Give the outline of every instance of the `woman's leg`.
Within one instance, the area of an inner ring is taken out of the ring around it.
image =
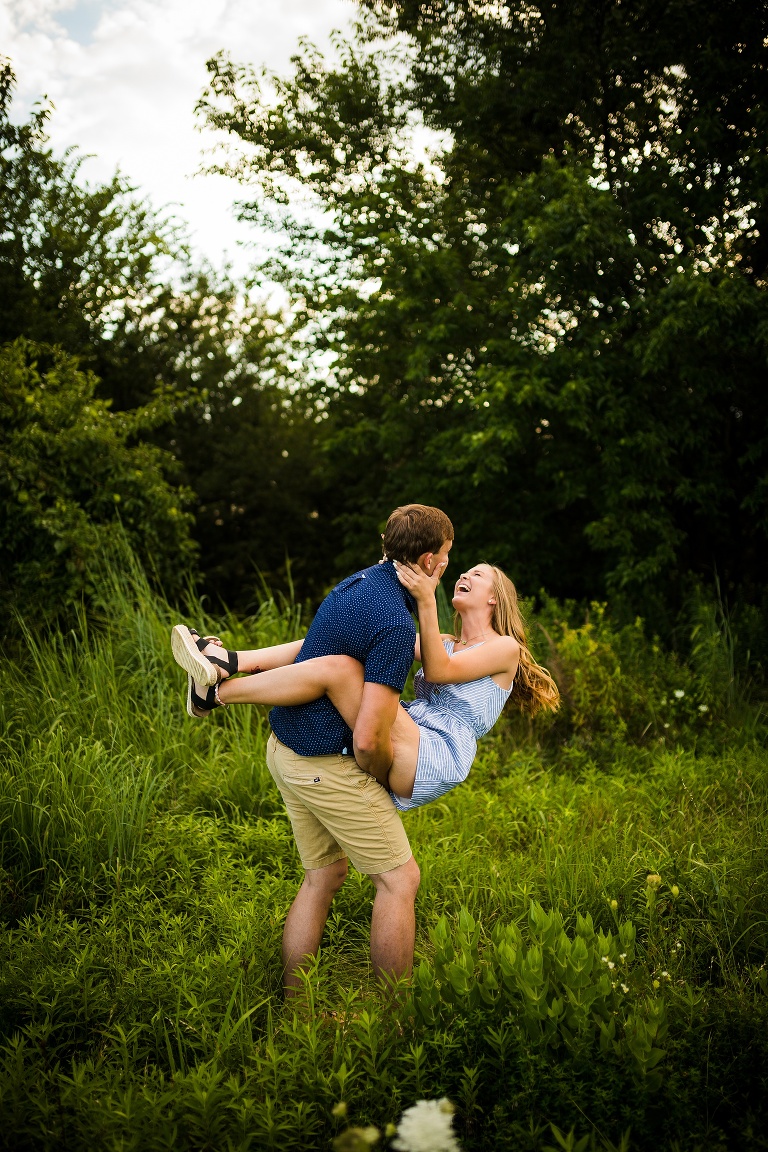
[[[238,650],[238,671],[242,673],[251,673],[257,670],[265,671],[293,664],[301,649],[304,640],[299,640],[255,650]],[[211,642],[203,649],[203,656],[221,656],[221,645]],[[228,677],[227,671],[222,671],[222,678]]]
[[[218,684],[219,699],[225,704],[244,703],[270,705],[293,705],[307,703],[327,695],[350,729],[354,730],[361,701],[364,682],[363,666],[352,658],[340,654],[311,659],[249,676],[227,679]],[[393,760],[388,779],[388,786],[399,795],[409,798],[413,790],[419,746],[419,729],[405,709],[400,708],[392,730]]]
[[[418,757],[420,738],[418,726],[404,708],[400,707],[391,733],[393,748],[393,762],[388,775],[387,784],[392,791],[403,798],[411,798],[414,786]]]
[[[219,698],[224,704],[241,703],[272,705],[294,705],[307,703],[327,695],[350,728],[354,728],[360,706],[364,681],[363,666],[357,661],[344,655],[330,655],[275,668],[255,675],[226,679],[218,685]]]

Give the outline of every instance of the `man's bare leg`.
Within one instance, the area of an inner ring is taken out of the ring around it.
[[[284,927],[282,956],[284,971],[283,981],[287,996],[294,995],[303,986],[298,972],[306,958],[315,956],[320,946],[324,928],[333,897],[343,884],[347,874],[347,862],[346,858],[319,869],[307,870],[302,884],[288,913]]]
[[[376,889],[371,926],[371,959],[375,974],[381,979],[393,980],[411,975],[415,942],[415,912],[414,903],[420,880],[420,870],[413,856],[406,864],[387,872],[369,876]]]

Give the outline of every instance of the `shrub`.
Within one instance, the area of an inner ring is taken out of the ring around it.
[[[96,397],[97,377],[79,370],[77,359],[58,349],[20,339],[0,350],[0,612],[16,605],[29,620],[55,619],[94,592],[95,571],[101,556],[119,551],[125,536],[145,567],[171,594],[180,592],[194,551],[189,532],[192,517],[183,509],[188,495],[168,482],[174,463],[170,454],[144,441],[143,436],[169,416],[161,400],[128,412],[112,413],[109,402]]]

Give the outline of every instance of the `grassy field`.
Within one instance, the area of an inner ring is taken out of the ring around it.
[[[350,1124],[386,1126],[417,1100],[447,1095],[456,1105],[455,1129],[464,1149],[768,1149],[768,765],[761,714],[734,680],[729,634],[713,609],[701,607],[693,664],[679,664],[634,628],[614,630],[598,608],[577,625],[553,604],[543,610],[538,642],[568,692],[562,717],[539,725],[508,720],[485,742],[467,785],[405,818],[423,879],[418,901],[417,969],[411,993],[393,1006],[373,986],[366,949],[373,887],[354,871],[334,904],[323,950],[300,1007],[284,1005],[280,991],[279,945],[282,921],[301,876],[287,820],[264,764],[266,714],[242,707],[199,724],[183,713],[181,677],[168,653],[169,611],[131,571],[105,584],[101,616],[54,638],[27,638],[3,663],[0,702],[0,903],[4,925],[0,956],[0,1143],[21,1149],[323,1149]],[[207,621],[230,645],[277,642],[301,631],[300,613],[267,600],[256,618]],[[331,1114],[339,1100],[347,1103],[347,1119]]]

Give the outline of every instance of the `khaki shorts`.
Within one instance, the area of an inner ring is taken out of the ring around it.
[[[350,756],[334,755],[302,757],[283,745],[272,732],[267,745],[267,765],[284,799],[303,866],[306,870],[322,868],[348,856],[356,869],[365,874],[374,875],[390,871],[406,863],[413,856],[402,822],[387,791]]]

